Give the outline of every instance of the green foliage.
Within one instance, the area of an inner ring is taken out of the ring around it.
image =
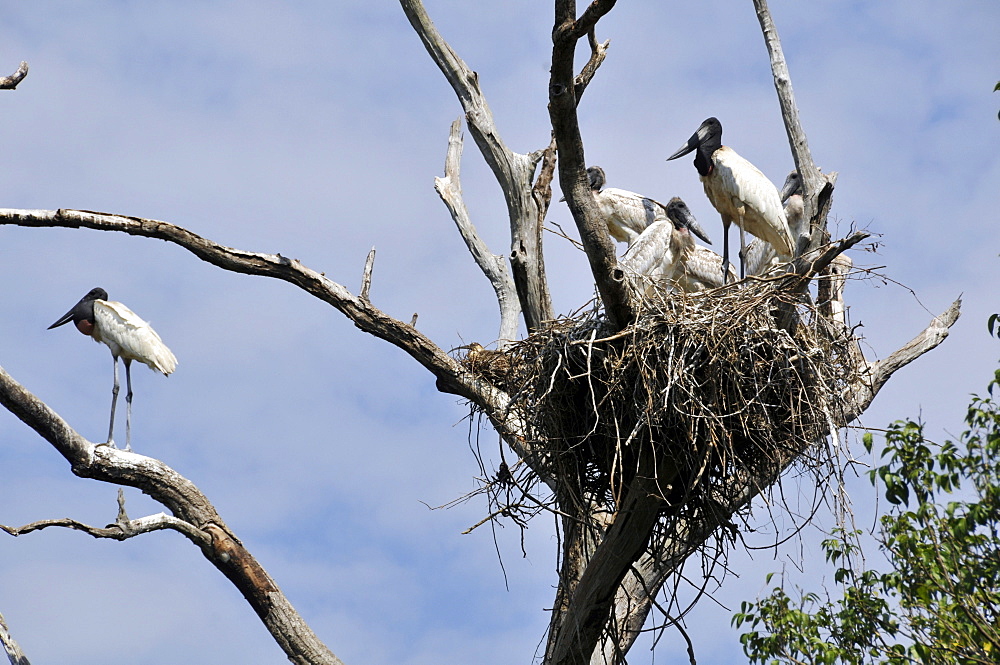
[[[836,600],[797,588],[795,601],[779,585],[756,603],[745,602],[733,620],[735,626],[750,629],[740,637],[751,663],[880,663],[973,664],[1000,663],[1000,407],[992,398],[993,387],[1000,385],[1000,369],[989,386],[990,398],[973,397],[965,417],[967,428],[956,442],[933,443],[925,439],[922,423],[901,420],[888,428],[880,465],[870,472],[870,481],[882,490],[892,509],[881,518],[880,546],[893,568],[889,573],[855,569],[850,562],[856,559],[858,532],[835,532],[823,545],[827,562],[835,568],[834,579],[842,593]],[[991,335],[1000,335],[995,315],[987,322]],[[868,433],[862,439],[867,450],[873,450],[874,438]]]

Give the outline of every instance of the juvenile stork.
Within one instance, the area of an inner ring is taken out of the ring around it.
[[[132,360],[136,360],[165,375],[169,375],[176,369],[177,359],[150,325],[139,317],[122,303],[108,300],[108,293],[102,288],[94,288],[63,316],[47,329],[53,329],[72,321],[80,332],[109,347],[114,361],[114,381],[110,423],[107,445],[114,447],[113,434],[116,405],[119,390],[118,357],[124,361],[127,383],[126,450],[130,450],[130,423],[132,396],[130,365]]]
[[[666,219],[666,206],[662,203],[634,192],[616,188],[603,188],[606,182],[605,173],[600,166],[591,166],[587,170],[589,184],[594,193],[601,214],[605,221],[610,235],[618,242],[626,242],[630,246],[637,240],[640,234],[656,221]],[[699,226],[694,233],[707,242],[709,241]]]
[[[789,228],[796,246],[794,256],[800,255],[808,244],[810,232],[804,213],[804,205],[801,191],[802,183],[801,175],[794,169],[789,173],[781,190],[780,195]],[[750,243],[741,257],[744,261],[747,274],[754,275],[764,274],[779,263],[778,255],[771,244],[758,239]]]
[[[681,198],[674,197],[665,207],[666,218],[657,220],[644,231],[623,255],[620,263],[626,274],[641,281],[646,285],[642,290],[648,296],[655,291],[653,284],[660,282],[668,282],[671,288],[687,291],[696,291],[721,285],[720,256],[695,244],[692,233],[705,239],[704,232]],[[718,258],[720,263],[713,262],[711,256]]]
[[[672,160],[697,150],[694,163],[709,199],[722,218],[724,229],[723,273],[728,276],[729,256],[728,235],[730,224],[735,223],[740,229],[741,251],[746,251],[745,231],[773,245],[780,259],[790,260],[794,252],[794,241],[788,226],[777,189],[755,166],[721,143],[722,125],[716,118],[712,117],[705,120],[684,146],[667,159]],[[741,259],[741,277],[745,276],[745,268]]]
[[[737,281],[737,276],[733,267],[728,265],[727,275],[723,273],[723,257],[706,247],[697,245],[687,261],[680,264],[674,275],[673,280],[679,290],[690,293],[717,288],[723,286],[727,283]]]

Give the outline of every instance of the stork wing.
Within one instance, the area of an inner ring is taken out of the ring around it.
[[[646,228],[656,220],[665,218],[665,207],[656,201],[630,191],[614,188],[607,188],[595,193],[601,211],[608,226],[609,233],[620,242],[627,242],[631,245]]]
[[[671,272],[676,258],[671,247],[671,236],[674,231],[673,223],[666,218],[655,222],[645,229],[631,245],[619,262],[621,266],[628,274],[646,277],[654,280],[663,278]]]
[[[95,329],[99,336],[95,334],[95,339],[105,343],[120,357],[141,362],[153,369],[166,375],[171,373],[176,369],[177,363],[176,357],[162,341],[153,328],[122,303],[113,301],[95,300],[94,305]]]
[[[696,246],[693,252],[689,254],[686,261],[677,267],[674,279],[680,289],[686,292],[695,292],[723,286],[722,257],[708,248],[701,246]],[[738,278],[731,263],[729,267],[730,282],[736,282]]]
[[[793,255],[795,243],[792,238],[778,191],[774,185],[751,163],[725,145],[713,154],[713,159],[716,175],[720,182],[721,188],[731,197],[740,201],[745,205],[744,230],[773,245],[778,254],[789,257]]]
[[[768,271],[778,263],[778,257],[772,245],[757,238],[749,244],[743,257],[746,275],[761,275]]]

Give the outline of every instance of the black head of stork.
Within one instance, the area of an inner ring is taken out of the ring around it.
[[[802,179],[797,170],[793,170],[788,175],[779,193],[781,201],[785,203],[791,196],[802,193]]]
[[[604,170],[599,166],[594,165],[587,168],[586,172],[588,180],[588,187],[595,192],[599,192],[606,184],[606,178]],[[565,195],[558,200],[563,203],[566,199]]]
[[[667,159],[667,161],[673,160],[688,154],[693,151],[697,151],[694,163],[699,175],[706,176],[712,171],[712,154],[722,146],[721,138],[722,134],[722,127],[720,121],[714,117],[710,117],[703,122],[692,136],[688,139],[687,143]]]
[[[92,289],[64,315],[46,329],[54,329],[72,321],[80,332],[87,335],[92,335],[95,323],[94,305],[95,301],[100,300],[106,301],[109,297],[105,289],[98,287]]]
[[[588,184],[592,190],[597,191],[601,190],[606,185],[606,178],[605,173],[601,167],[595,165],[587,168]]]
[[[678,197],[674,197],[666,204],[666,215],[673,223],[675,229],[679,231],[686,230],[692,233],[706,243],[712,244],[707,234],[698,222],[684,201]]]

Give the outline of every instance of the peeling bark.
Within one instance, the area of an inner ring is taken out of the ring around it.
[[[30,663],[18,644],[12,637],[2,614],[0,614],[0,642],[3,646],[11,665],[30,665]]]

